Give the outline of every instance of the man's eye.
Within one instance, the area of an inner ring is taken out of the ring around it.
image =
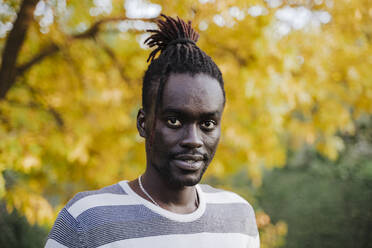
[[[168,117],[167,123],[169,126],[174,128],[181,127],[182,124],[181,123],[176,117]]]
[[[215,122],[211,120],[207,120],[209,121],[205,121],[201,124],[202,128],[209,131],[214,129],[216,126],[216,122]]]

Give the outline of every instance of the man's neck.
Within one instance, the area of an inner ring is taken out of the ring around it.
[[[159,206],[169,211],[181,214],[186,214],[194,212],[197,208],[198,203],[196,190],[195,186],[172,187],[164,181],[156,171],[146,170],[144,174],[141,177],[141,182],[144,189],[153,199]],[[146,195],[140,187],[138,179],[136,179],[130,182],[129,181],[129,186],[139,195],[149,201],[152,202]]]

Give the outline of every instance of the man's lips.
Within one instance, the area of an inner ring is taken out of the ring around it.
[[[204,156],[200,154],[179,154],[174,157],[176,160],[191,161],[189,160],[194,161],[200,161],[204,160]]]
[[[196,171],[200,169],[203,166],[204,156],[200,154],[180,154],[175,156],[173,161],[177,167],[183,170],[192,171]]]

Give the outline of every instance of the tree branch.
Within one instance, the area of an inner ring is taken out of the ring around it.
[[[21,4],[13,29],[10,32],[6,41],[2,55],[2,62],[0,70],[0,99],[4,98],[7,92],[11,87],[13,85],[17,75],[16,63],[20,50],[25,39],[27,30],[32,20],[33,16],[33,12],[38,0],[24,0]]]
[[[27,104],[22,103],[12,100],[8,100],[7,102],[12,105],[19,107],[37,109],[42,110],[46,112],[52,116],[55,121],[57,125],[60,129],[64,127],[64,122],[60,114],[53,108],[49,106],[44,106],[41,104],[35,101],[27,103]]]
[[[34,101],[29,102],[28,105],[24,105],[26,107],[37,108],[45,111],[51,115],[54,119],[55,120],[58,127],[62,129],[64,126],[64,121],[60,113],[46,102],[40,95],[38,91],[28,84],[24,83],[23,86],[27,87],[31,93],[31,94],[34,99]],[[7,101],[14,104],[17,102],[9,100]],[[41,99],[40,100],[40,103],[39,103],[37,98]],[[22,104],[19,103],[19,106],[22,106]]]
[[[54,42],[41,49],[41,51],[28,61],[16,67],[16,60],[18,56],[20,48],[25,38],[25,34],[32,17],[33,10],[38,0],[23,0],[18,16],[13,28],[8,37],[3,53],[3,61],[0,73],[0,100],[5,98],[6,94],[15,82],[16,78],[22,75],[30,69],[34,65],[41,62],[44,59],[60,51],[61,47]],[[110,18],[105,18],[97,21],[91,25],[92,26],[82,33],[73,35],[68,37],[69,40],[93,38],[98,34],[102,25],[107,23],[128,20],[154,21],[156,19],[146,19],[142,18],[136,19],[132,19],[125,17],[112,17]],[[27,25],[20,25],[25,23],[27,19]],[[32,8],[30,8],[30,3],[33,3]],[[18,48],[15,51],[14,47]]]
[[[68,37],[70,41],[71,40],[80,39],[95,38],[98,33],[100,30],[101,25],[111,22],[114,22],[128,20],[135,20],[152,21],[156,19],[132,19],[125,17],[111,17],[113,18],[108,18],[102,19],[92,24],[92,26],[82,33],[73,35]],[[31,59],[18,67],[18,72],[17,76],[19,76],[23,74],[35,64],[39,63],[41,61],[46,57],[50,56],[56,53],[61,50],[61,47],[54,43],[51,44],[45,47],[37,54]]]
[[[96,21],[93,25],[92,23],[91,27],[84,32],[79,34],[73,35],[72,38],[77,39],[88,38],[92,38],[96,36],[96,35],[99,31],[101,25],[111,22],[123,21],[127,20],[131,20],[135,21],[136,20],[149,21],[153,21],[156,19],[145,19],[141,18],[133,19],[125,17],[109,17],[111,18],[106,18]]]
[[[31,59],[27,62],[22,64],[23,65],[18,66],[17,71],[17,76],[21,76],[26,71],[35,64],[36,64],[42,60],[46,57],[51,55],[55,53],[61,49],[55,44],[53,43],[45,47],[44,48],[44,49]]]

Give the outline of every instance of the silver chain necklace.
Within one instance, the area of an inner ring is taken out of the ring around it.
[[[160,207],[160,205],[151,197],[149,193],[147,193],[147,192],[144,188],[141,181],[141,177],[140,175],[138,179],[139,185],[143,193],[157,206]]]
[[[143,175],[140,175],[138,179],[139,184],[140,188],[145,195],[157,206],[160,207],[160,206],[150,195],[144,188],[141,181],[141,176]],[[195,192],[196,194],[196,205],[198,208],[199,204],[199,198],[197,192]]]

